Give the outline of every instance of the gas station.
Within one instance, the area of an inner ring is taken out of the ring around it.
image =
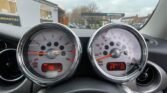
[[[126,13],[82,13],[81,16],[82,16],[84,21],[84,25],[88,26],[89,25],[91,27],[97,28],[108,23],[110,23],[114,20],[118,20],[126,15],[124,14]]]
[[[57,19],[61,17],[58,16],[60,15],[59,12],[64,13],[64,10],[59,7],[58,6],[58,5],[45,0],[0,0],[0,23],[8,24],[20,27],[24,27],[29,28],[37,24],[48,22],[56,22],[60,21]]]

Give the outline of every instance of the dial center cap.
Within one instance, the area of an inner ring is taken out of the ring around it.
[[[47,56],[49,59],[53,59],[57,57],[57,56],[61,54],[61,51],[59,50],[49,49],[47,52]]]
[[[112,54],[112,58],[119,58],[121,55],[121,50],[117,48],[113,48],[115,49],[112,49],[110,53]]]

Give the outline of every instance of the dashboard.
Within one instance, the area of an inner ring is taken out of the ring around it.
[[[85,91],[82,93],[90,92],[94,92],[101,93],[115,91],[114,93],[122,93],[129,92],[130,90],[134,91],[153,92],[165,91],[166,86],[165,80],[167,77],[166,72],[167,70],[165,62],[167,53],[166,51],[167,41],[155,38],[145,35],[141,35],[137,30],[130,26],[122,24],[109,24],[104,26],[99,29],[90,37],[78,37],[78,35],[65,26],[60,24],[41,24],[31,29],[21,38],[18,43],[18,40],[11,42],[12,41],[5,38],[0,43],[2,46],[2,51],[0,57],[2,61],[3,65],[8,63],[3,63],[3,61],[6,62],[6,58],[10,59],[9,62],[14,64],[9,70],[11,76],[7,76],[8,74],[3,73],[6,67],[1,69],[1,77],[2,85],[4,88],[4,92],[6,87],[11,86],[11,91],[16,92],[24,91],[25,87],[29,86],[29,91],[25,92],[27,93],[41,91],[41,89],[46,88],[45,93],[59,92],[63,92],[72,91],[71,93],[78,93],[78,91]],[[73,89],[70,84],[74,85],[78,89]],[[85,89],[91,89],[89,90],[81,90],[82,86]],[[12,72],[13,69],[18,72]],[[100,87],[101,84],[105,87]],[[17,54],[15,55],[9,55],[11,54]],[[113,87],[110,89],[107,87]],[[131,82],[135,81],[136,83]],[[17,59],[15,58],[17,55]]]

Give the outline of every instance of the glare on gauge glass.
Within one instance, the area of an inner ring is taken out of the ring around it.
[[[27,50],[24,52],[27,58],[27,60],[33,70],[42,76],[49,78],[51,78],[59,76],[63,74],[68,70],[69,70],[73,63],[75,58],[75,43],[71,37],[69,36],[71,35],[66,34],[62,31],[53,31],[52,29],[50,30],[46,29],[48,30],[42,30],[34,34],[30,39],[28,44],[27,45]]]
[[[114,29],[111,29],[104,31],[96,36],[94,41],[92,45],[93,49],[93,54],[97,63],[102,70],[107,73],[113,76],[120,77],[130,74],[137,69],[139,69],[140,62],[142,53],[141,52],[141,46],[136,37],[130,32],[123,29],[116,28],[112,28]]]

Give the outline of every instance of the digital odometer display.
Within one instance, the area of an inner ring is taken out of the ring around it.
[[[48,72],[53,71],[62,72],[63,68],[62,64],[60,63],[46,63],[42,64],[42,68],[41,66],[42,72]]]
[[[126,66],[125,62],[111,62],[107,63],[107,70],[110,71],[117,71],[126,70]]]

